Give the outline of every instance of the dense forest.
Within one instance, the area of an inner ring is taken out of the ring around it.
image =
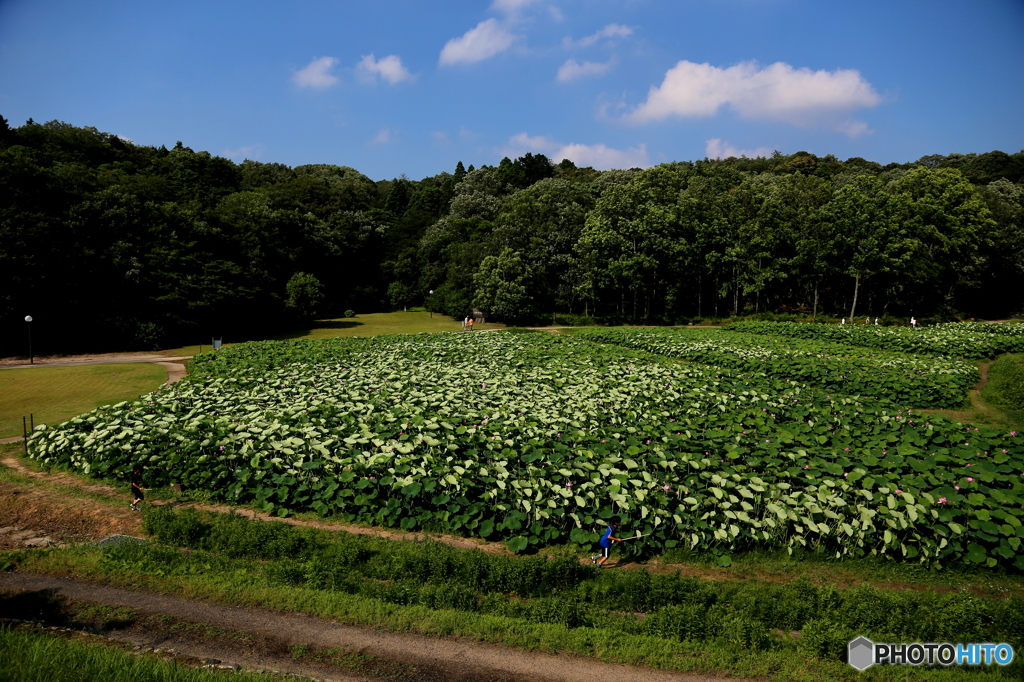
[[[926,156],[912,163],[882,165],[862,159],[798,154],[664,164],[650,169],[599,171],[531,154],[493,166],[462,167],[417,181],[402,178],[374,181],[350,167],[322,164],[291,166],[245,160],[241,164],[178,144],[174,148],[138,146],[115,135],[56,121],[12,127],[0,117],[0,356],[26,354],[26,315],[32,315],[33,344],[38,353],[142,349],[196,342],[215,336],[237,341],[307,325],[315,318],[422,305],[458,317],[474,306],[510,323],[550,319],[554,313],[613,321],[675,323],[699,318],[797,311],[812,316],[1002,316],[1024,311],[1024,152]]]

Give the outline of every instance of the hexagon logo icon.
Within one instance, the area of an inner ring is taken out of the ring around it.
[[[874,645],[871,641],[864,637],[858,637],[848,643],[848,663],[859,671],[862,671],[873,665],[873,655]]]

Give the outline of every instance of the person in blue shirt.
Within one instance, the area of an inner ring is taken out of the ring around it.
[[[598,566],[602,566],[608,561],[611,547],[613,542],[619,542],[622,540],[614,536],[615,531],[619,528],[619,524],[615,522],[609,522],[608,528],[600,539],[599,544],[602,549],[601,554],[595,555],[591,557],[592,561]]]

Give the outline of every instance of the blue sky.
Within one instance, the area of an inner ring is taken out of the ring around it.
[[[0,113],[13,125],[57,119],[118,134],[142,145],[183,144],[240,161],[245,158],[289,164],[328,163],[351,166],[377,180],[405,174],[413,180],[454,168],[457,161],[480,166],[530,151],[601,168],[647,166],[666,161],[800,151],[899,163],[936,153],[1020,152],[1024,145],[1024,3],[1019,0],[836,2],[806,0],[382,0],[375,2],[300,0],[286,3],[257,0],[152,1],[0,0]]]

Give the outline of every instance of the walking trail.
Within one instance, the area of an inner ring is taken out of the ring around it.
[[[128,608],[145,615],[157,614],[272,639],[284,645],[285,652],[293,647],[332,648],[425,669],[430,675],[414,677],[420,680],[496,680],[546,682],[587,680],[591,682],[739,682],[736,678],[709,677],[631,666],[605,663],[589,658],[533,652],[452,637],[443,638],[375,630],[344,625],[332,620],[255,608],[232,607],[173,596],[131,590],[50,576],[16,572],[0,574],[0,589],[19,592],[37,592]],[[229,658],[247,668],[272,668],[303,674],[312,673],[292,664],[288,656],[272,656],[266,646],[257,651],[220,651],[183,639],[171,639],[166,633],[155,636],[137,632],[124,633],[119,637],[116,631],[107,634],[138,645],[171,647],[177,652],[198,658],[220,657]],[[332,679],[370,679],[366,677],[337,677]]]

